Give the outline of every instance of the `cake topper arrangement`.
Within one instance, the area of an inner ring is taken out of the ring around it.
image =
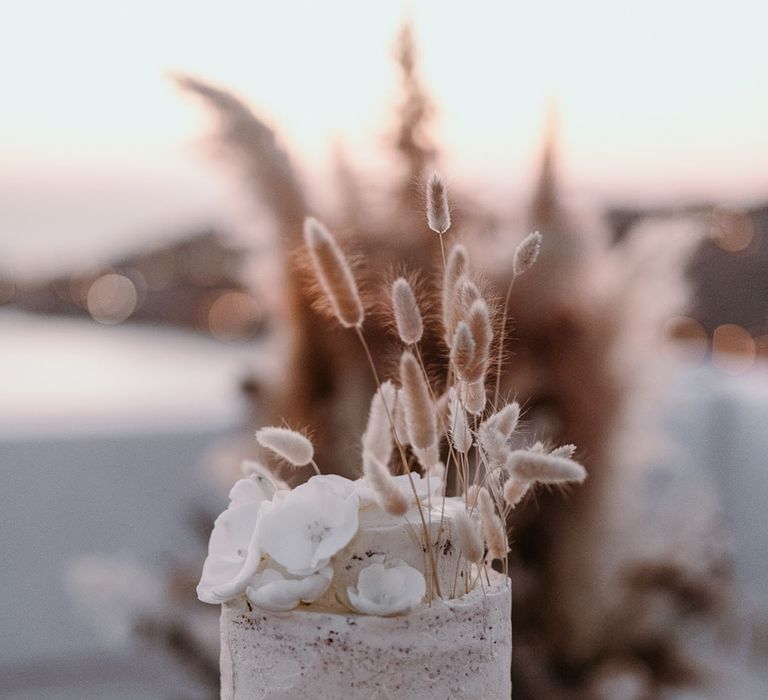
[[[410,282],[399,276],[391,285],[388,304],[401,346],[398,377],[383,381],[370,353],[363,330],[366,313],[352,268],[327,227],[312,217],[304,222],[304,240],[323,304],[343,327],[356,334],[366,354],[377,386],[361,441],[360,476],[356,481],[324,472],[314,459],[313,443],[302,433],[285,427],[264,427],[255,434],[259,444],[294,469],[312,469],[316,474],[293,489],[268,469],[253,461],[245,464],[247,475],[231,489],[229,506],[216,520],[197,593],[202,601],[217,605],[245,597],[250,608],[281,613],[301,606],[373,616],[404,615],[438,599],[453,600],[490,585],[494,561],[506,575],[509,534],[506,524],[511,510],[537,485],[584,481],[587,472],[573,457],[574,445],[551,448],[538,441],[524,449],[512,449],[511,440],[520,420],[521,406],[500,396],[510,291],[515,280],[535,264],[542,238],[536,232],[526,237],[516,249],[510,286],[500,312],[483,294],[481,283],[472,273],[466,247],[456,243],[447,252],[444,237],[452,225],[445,181],[436,173],[425,182],[428,227],[438,236],[441,250],[440,333],[445,345],[446,366],[441,376],[428,374],[420,350],[426,317]]]

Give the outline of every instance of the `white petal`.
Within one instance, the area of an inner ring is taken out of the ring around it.
[[[248,598],[255,606],[272,611],[287,611],[293,609],[302,601],[309,603],[315,601],[327,590],[333,575],[332,567],[325,567],[320,571],[307,577],[299,579],[287,578],[275,570],[269,569],[257,576],[253,584],[246,589]]]

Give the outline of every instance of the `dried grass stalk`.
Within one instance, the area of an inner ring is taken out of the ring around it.
[[[542,236],[538,231],[527,235],[516,249],[514,258],[513,267],[514,275],[518,276],[524,273],[534,265],[539,255],[540,251]]]
[[[506,464],[506,468],[512,476],[528,481],[535,481],[547,483],[582,482],[588,476],[583,466],[572,459],[542,452],[526,450],[515,450],[509,454]]]
[[[260,445],[268,449],[295,467],[303,467],[312,461],[314,453],[312,443],[302,434],[290,429],[279,427],[264,427],[256,432],[256,438]]]
[[[335,240],[322,223],[309,216],[304,222],[304,237],[314,268],[318,280],[332,307],[334,314],[342,325],[349,328],[361,326],[364,319],[364,310],[353,274],[347,261]]]
[[[504,527],[496,512],[492,497],[486,488],[481,488],[478,493],[477,500],[477,505],[483,533],[488,550],[489,557],[492,559],[505,559],[507,551],[504,534]]]
[[[462,555],[467,561],[477,563],[481,562],[484,554],[483,540],[473,520],[467,511],[463,508],[457,510],[454,514],[453,523],[455,530],[455,535],[457,543]]]
[[[363,471],[366,479],[373,492],[375,500],[386,512],[396,516],[402,516],[406,514],[409,508],[409,501],[399,487],[397,483],[385,465],[369,452],[363,452]]]
[[[400,366],[401,392],[403,400],[407,430],[410,444],[414,447],[420,449],[428,448],[437,442],[437,431],[435,410],[425,378],[419,365],[412,353],[405,351],[401,357]]]
[[[423,322],[416,298],[410,285],[405,278],[400,277],[393,283],[391,292],[393,312],[399,336],[405,344],[415,344],[421,340],[423,333]]]
[[[451,224],[450,213],[447,195],[447,187],[443,178],[438,173],[433,173],[429,178],[427,182],[427,194],[426,198],[427,212],[427,221],[430,229],[436,233],[443,234],[449,229]]]
[[[393,446],[393,440],[391,424],[387,412],[388,407],[390,415],[394,416],[396,403],[396,389],[391,381],[384,381],[373,397],[370,406],[366,429],[362,437],[363,452],[368,452],[384,465],[388,466]]]

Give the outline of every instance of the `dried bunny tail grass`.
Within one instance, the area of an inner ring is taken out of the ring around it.
[[[449,422],[450,400],[449,391],[445,391],[437,398],[436,405],[436,410],[438,430],[442,437],[442,433],[448,434]]]
[[[408,443],[408,434],[406,413],[404,403],[404,398],[402,389],[397,389],[396,396],[395,410],[393,418],[395,437],[400,444],[404,445]]]
[[[543,452],[524,450],[515,450],[509,454],[506,464],[506,468],[513,477],[528,481],[536,481],[545,483],[583,482],[587,475],[583,466],[571,459]]]
[[[475,343],[475,350],[472,362],[465,380],[469,382],[477,382],[483,379],[487,370],[490,354],[491,345],[493,336],[490,310],[484,299],[479,298],[472,303],[467,316],[467,322]]]
[[[472,433],[469,427],[465,410],[460,404],[457,393],[454,387],[451,387],[449,391],[448,414],[448,430],[453,447],[459,452],[465,454],[471,449],[473,442]]]
[[[556,448],[551,451],[550,455],[564,458],[571,459],[576,450],[576,445],[571,444],[567,444]]]
[[[422,317],[412,288],[405,278],[400,277],[393,283],[391,292],[393,313],[399,336],[405,344],[414,344],[420,342],[424,330]]]
[[[490,416],[484,423],[493,428],[506,438],[510,437],[517,427],[520,416],[520,407],[516,401],[507,404],[502,408]]]
[[[277,427],[264,427],[256,432],[256,439],[261,446],[268,449],[292,465],[298,467],[304,466],[312,462],[314,454],[312,443],[303,434],[287,428]]]
[[[484,379],[473,382],[461,382],[459,389],[459,398],[466,411],[476,416],[480,416],[484,412],[486,403],[486,395]]]
[[[312,217],[307,217],[304,223],[304,237],[318,281],[328,299],[335,315],[343,327],[361,327],[364,318],[364,310],[355,280],[348,262],[333,237],[321,222]]]
[[[425,378],[419,365],[412,353],[405,351],[401,357],[400,366],[401,392],[405,414],[408,435],[410,444],[415,448],[426,449],[437,442],[437,434],[435,408],[433,404]]]
[[[466,378],[470,372],[475,355],[476,344],[469,326],[466,322],[462,321],[457,325],[453,335],[451,346],[451,362],[456,372],[461,379]]]
[[[376,392],[371,401],[366,429],[362,437],[363,452],[368,452],[386,466],[389,462],[393,446],[392,430],[389,417],[387,413],[388,407],[390,415],[394,415],[396,403],[396,389],[391,381],[385,381]]]
[[[505,559],[507,552],[504,535],[504,527],[496,512],[491,495],[486,488],[481,488],[478,493],[477,498],[477,505],[483,533],[488,550],[488,553],[491,559]]]
[[[455,326],[459,316],[456,309],[456,289],[458,281],[469,271],[469,258],[466,248],[462,245],[455,245],[450,251],[443,275],[442,294],[442,308],[445,343],[450,346]]]
[[[490,418],[481,424],[478,430],[478,441],[488,463],[491,468],[495,468],[505,464],[510,450],[507,443],[507,438],[495,425]]]
[[[455,511],[453,519],[453,525],[455,529],[455,537],[462,555],[467,561],[477,563],[481,562],[484,554],[484,549],[483,540],[473,520],[469,514],[465,509],[462,508]]]
[[[471,484],[466,488],[465,500],[467,507],[471,509],[475,508],[477,504],[478,496],[481,486],[478,484]]]
[[[508,505],[513,508],[519,503],[526,494],[531,486],[530,482],[511,477],[505,483],[503,489],[503,498]]]
[[[513,268],[514,275],[518,276],[524,273],[534,265],[539,255],[541,246],[542,235],[537,231],[530,234],[523,239],[516,249],[514,257]]]
[[[427,219],[429,228],[436,233],[441,234],[445,233],[450,227],[451,223],[450,213],[447,195],[447,187],[445,181],[439,174],[435,172],[428,178],[426,186],[426,197]]]
[[[363,452],[363,472],[366,479],[373,492],[375,500],[387,513],[397,516],[402,516],[406,514],[409,508],[409,501],[399,487],[394,478],[385,465],[369,452]]]
[[[421,467],[424,475],[428,474],[436,465],[440,464],[438,444],[434,443],[426,448],[414,448],[414,452]]]

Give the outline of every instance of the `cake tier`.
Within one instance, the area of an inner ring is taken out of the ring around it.
[[[359,509],[359,529],[348,545],[333,557],[334,576],[328,591],[316,604],[322,607],[339,610],[345,609],[348,602],[347,587],[356,586],[360,571],[372,563],[395,559],[399,559],[422,572],[429,588],[429,579],[421,520],[417,508],[412,508],[404,518],[390,515],[374,504]],[[440,504],[435,504],[431,510],[424,508],[423,513],[430,535],[430,543],[434,552],[441,594],[449,598],[454,590],[459,591],[464,587],[465,566],[459,566],[459,552],[452,539],[452,510],[456,507],[454,499],[446,499],[445,515],[441,517]]]
[[[434,600],[431,606],[424,605],[407,615],[391,617],[339,614],[306,607],[282,614],[249,609],[243,599],[224,604],[221,619],[221,666],[222,700],[294,700],[305,697],[315,700],[396,700],[431,699],[502,700],[511,696],[511,591],[508,580],[492,573],[490,587],[477,587],[464,597],[451,600]]]

